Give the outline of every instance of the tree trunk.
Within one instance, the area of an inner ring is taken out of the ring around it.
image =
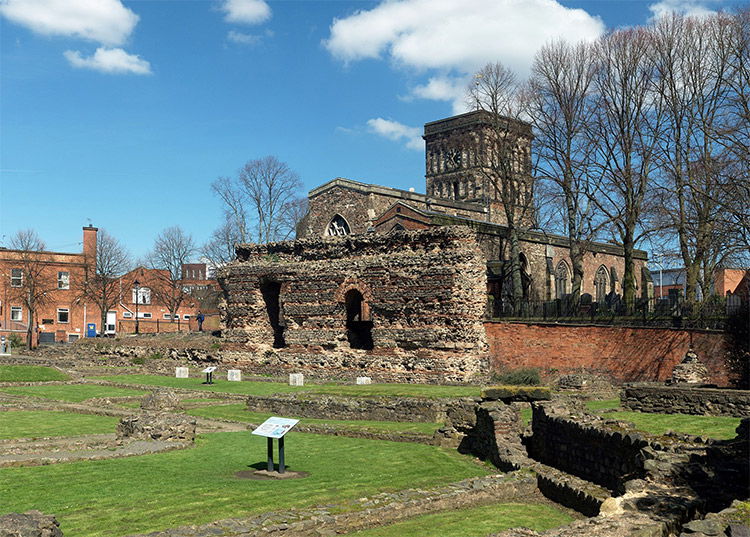
[[[29,308],[29,322],[27,332],[27,349],[31,351],[34,347],[34,340],[33,336],[34,324],[34,312],[32,308]]]
[[[521,274],[520,257],[520,250],[518,232],[517,228],[514,226],[509,228],[510,240],[511,275],[513,295],[512,293],[514,314],[520,314],[523,297],[523,287]]]
[[[578,305],[581,293],[582,281],[584,276],[583,259],[583,250],[579,241],[572,237],[570,238],[570,253],[572,269],[572,277],[571,300],[574,307]]]

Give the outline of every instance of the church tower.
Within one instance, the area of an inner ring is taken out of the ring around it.
[[[521,121],[498,117],[486,111],[476,111],[424,124],[424,138],[426,145],[426,192],[428,197],[447,199],[455,201],[481,204],[485,209],[488,221],[500,224],[508,224],[498,191],[500,186],[497,171],[507,166],[519,186],[517,205],[532,203],[530,197],[531,175],[531,142],[533,138],[530,124]]]

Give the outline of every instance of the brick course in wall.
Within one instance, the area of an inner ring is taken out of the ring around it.
[[[561,373],[579,372],[583,369],[607,375],[620,382],[647,381],[664,381],[669,378],[675,365],[680,363],[691,342],[700,359],[708,368],[711,382],[720,386],[727,386],[730,381],[729,372],[724,359],[728,349],[728,342],[725,334],[717,332],[647,328],[487,322],[485,327],[490,350],[490,367],[494,371],[524,367],[536,367],[545,371],[556,370]]]

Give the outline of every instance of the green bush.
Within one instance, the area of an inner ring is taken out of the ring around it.
[[[505,372],[493,374],[492,379],[495,382],[502,385],[511,386],[537,386],[541,384],[541,380],[539,370],[536,368],[518,368],[520,369],[509,370]]]
[[[486,400],[500,400],[507,403],[514,402],[529,402],[547,400],[551,400],[551,395],[549,387],[539,386],[493,386],[482,389],[481,397]]]
[[[144,357],[135,357],[131,359],[131,363],[134,365],[141,365],[145,364],[146,360],[146,358]]]
[[[8,337],[8,341],[10,342],[11,346],[11,351],[14,349],[23,348],[25,345],[25,340],[23,339],[19,335],[15,333],[11,333]]]
[[[164,357],[163,356],[160,352],[158,352],[151,354],[148,358],[148,359],[153,360],[160,360]]]

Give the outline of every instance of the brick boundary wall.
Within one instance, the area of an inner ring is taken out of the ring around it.
[[[547,372],[572,373],[586,370],[606,375],[619,382],[636,382],[657,381],[662,382],[671,377],[672,370],[683,358],[691,342],[700,359],[708,368],[712,383],[722,386],[730,385],[730,375],[725,360],[729,347],[727,334],[713,331],[660,328],[642,328],[603,326],[587,326],[540,323],[498,322],[485,322],[485,328],[490,350],[490,370],[495,371],[525,367],[535,367]]]
[[[621,399],[623,407],[635,411],[657,413],[678,413],[683,414],[745,417],[750,415],[750,390],[734,390],[690,387],[680,386],[645,385],[627,385],[623,388]]]

